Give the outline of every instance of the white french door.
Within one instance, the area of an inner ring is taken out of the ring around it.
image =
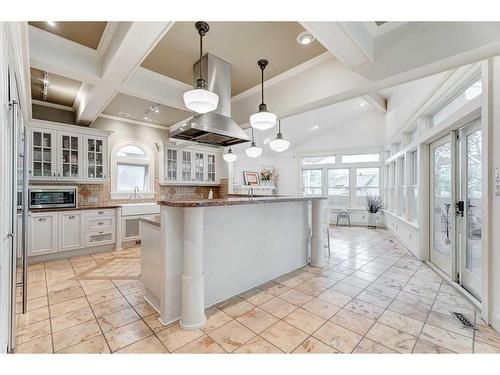
[[[459,130],[458,150],[459,154],[458,160],[459,164],[457,171],[458,184],[457,189],[457,247],[459,254],[457,258],[458,282],[477,299],[481,300],[481,289],[482,283],[481,278],[482,232],[482,155],[482,133],[480,119]]]
[[[455,210],[454,212],[455,190],[453,185],[454,177],[454,164],[452,134],[450,134],[433,143],[430,147],[430,159],[431,163],[430,174],[431,199],[430,222],[430,260],[445,273],[451,277],[452,273],[452,268],[454,240],[454,228]]]
[[[482,138],[481,123],[479,119],[458,130],[451,133],[430,145],[430,261],[477,299],[481,300],[482,281],[481,277],[482,231],[482,157]]]

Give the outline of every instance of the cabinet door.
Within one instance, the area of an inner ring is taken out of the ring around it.
[[[85,179],[92,181],[104,181],[107,177],[107,140],[103,137],[86,136],[85,141]]]
[[[192,152],[190,151],[181,151],[181,175],[182,181],[191,181],[193,180],[192,173]]]
[[[205,154],[200,152],[194,152],[194,178],[196,182],[205,182]]]
[[[178,179],[178,171],[179,167],[178,158],[179,151],[175,149],[166,149],[166,180],[169,181],[177,181]]]
[[[52,213],[32,213],[29,219],[28,255],[32,256],[53,253],[58,250],[57,237],[57,212]]]
[[[30,136],[30,164],[29,175],[31,180],[53,180],[57,178],[56,163],[56,145],[55,132],[42,129],[31,129]]]
[[[78,211],[73,211],[69,212],[59,212],[59,227],[61,231],[59,235],[59,251],[78,249],[84,247],[84,241],[83,226],[82,213]]]
[[[207,154],[207,179],[206,177],[207,182],[215,182],[216,180],[216,155],[214,154]]]
[[[82,176],[82,136],[74,133],[58,133],[58,150],[57,148],[58,156],[58,174],[57,176],[59,180],[80,180]]]

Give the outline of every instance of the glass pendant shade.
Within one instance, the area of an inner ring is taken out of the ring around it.
[[[252,144],[246,151],[247,156],[250,157],[254,158],[259,157],[262,153],[262,148],[256,146],[255,142],[252,142]]]
[[[278,152],[282,152],[288,149],[290,144],[290,142],[282,138],[282,135],[280,138],[281,133],[280,133],[277,138],[269,142],[270,147],[273,151]]]
[[[231,148],[230,147],[227,153],[223,155],[223,159],[227,162],[229,163],[233,162],[237,160],[237,155],[234,154]]]
[[[195,88],[184,93],[183,96],[185,106],[190,110],[201,114],[213,111],[217,108],[219,99],[218,95],[210,91],[203,88]]]
[[[277,118],[277,116],[273,113],[265,111],[260,111],[250,116],[250,123],[253,128],[260,130],[266,130],[271,128],[275,126]]]

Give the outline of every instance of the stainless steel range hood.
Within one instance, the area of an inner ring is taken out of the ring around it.
[[[220,146],[229,146],[245,142],[249,142],[251,139],[231,117],[231,68],[230,64],[211,54],[207,54],[201,59],[203,77],[205,78],[207,84],[207,88],[219,96],[219,102],[216,110],[205,114],[198,114],[186,123],[170,131],[170,137],[173,138]],[[193,67],[195,81],[198,77],[199,67],[200,60]]]

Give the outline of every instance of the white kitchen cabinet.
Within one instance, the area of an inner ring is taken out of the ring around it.
[[[31,180],[57,180],[57,173],[56,134],[55,130],[32,128],[29,133],[30,147],[30,155],[31,155],[29,171],[29,176]]]
[[[89,181],[97,182],[106,180],[108,174],[107,167],[107,140],[105,137],[93,136],[85,136],[85,179]]]
[[[58,212],[53,212],[47,213],[41,212],[43,213],[31,213],[28,222],[29,227],[28,230],[29,235],[28,238],[28,255],[32,256],[53,253],[58,251],[58,228],[57,224]]]
[[[58,151],[57,164],[57,179],[67,181],[78,181],[82,179],[83,172],[82,169],[82,134],[68,132],[62,133],[57,133],[58,142],[57,153]]]
[[[220,185],[221,157],[222,149],[206,146],[197,146],[193,145],[180,147],[169,142],[157,141],[160,156],[159,160],[160,184],[181,185]]]
[[[89,183],[102,183],[108,178],[108,139],[110,132],[102,130],[90,129],[69,125],[62,126],[58,124],[38,120],[31,123],[29,134],[29,155],[30,160],[29,177],[30,181],[67,181]]]
[[[59,221],[59,227],[60,231],[58,236],[59,240],[59,244],[58,251],[74,250],[85,247],[84,226],[83,215],[81,211],[62,211],[58,213]]]

